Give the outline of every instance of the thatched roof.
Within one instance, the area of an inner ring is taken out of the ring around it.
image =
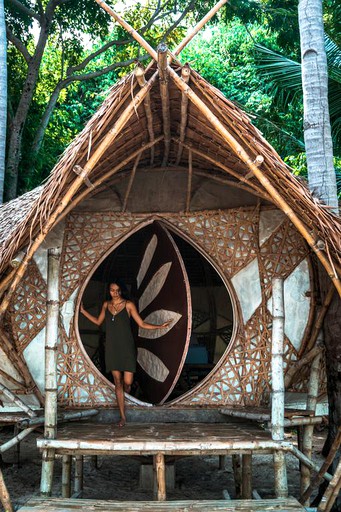
[[[172,80],[168,81],[170,128],[169,158],[164,162],[166,132],[162,113],[163,103],[158,79],[150,90],[152,125],[148,123],[146,102],[138,106],[119,134],[106,150],[88,176],[95,188],[91,188],[83,181],[62,213],[56,218],[57,222],[84,197],[112,184],[118,177],[131,170],[135,161],[134,154],[147,147],[141,154],[137,170],[149,168],[159,169],[165,172],[174,168],[188,169],[190,149],[192,158],[193,173],[200,172],[212,177],[225,177],[231,186],[241,187],[264,200],[272,201],[271,197],[247,166],[208,121],[199,109],[189,100],[187,109],[184,105],[183,96]],[[141,89],[133,72],[113,87],[104,103],[69,147],[53,170],[45,185],[5,205],[0,208],[0,272],[4,271],[13,255],[21,248],[28,245],[44,227],[47,221],[65,199],[65,195],[78,177],[74,166],[83,168],[128,105]],[[341,220],[310,194],[304,183],[295,178],[276,152],[252,124],[248,116],[193,70],[190,70],[189,86],[201,99],[250,156],[253,161],[260,154],[264,159],[260,166],[263,174],[304,224],[316,240],[320,240],[321,248],[334,266],[341,268]],[[183,112],[187,113],[184,141],[180,142],[181,134],[181,122],[185,121]],[[156,69],[156,63],[146,72],[146,81],[152,76]],[[152,163],[150,144],[152,139],[158,140],[153,147],[154,155]],[[174,66],[175,71],[181,75],[181,68]],[[131,159],[118,168],[127,158]]]

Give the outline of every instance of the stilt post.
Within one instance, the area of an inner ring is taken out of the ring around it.
[[[57,428],[57,354],[56,350],[58,338],[59,300],[59,272],[61,252],[60,248],[52,248],[48,250],[48,267],[47,300],[47,316],[45,346],[45,414],[44,437],[48,439],[55,439]],[[54,461],[54,450],[44,450],[43,455],[41,482],[41,494],[45,496],[51,496]]]
[[[284,439],[284,386],[283,363],[284,341],[284,287],[282,278],[274,278],[272,281],[272,314],[273,318],[272,335],[271,371],[272,375],[271,416],[271,423],[272,439],[280,441]],[[276,497],[287,497],[288,494],[285,455],[281,450],[274,453],[274,469]]]

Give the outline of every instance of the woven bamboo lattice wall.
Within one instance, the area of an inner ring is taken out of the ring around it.
[[[216,268],[229,283],[236,306],[236,327],[234,339],[213,372],[196,387],[173,403],[185,405],[224,404],[261,404],[269,395],[270,352],[271,328],[271,278],[277,275],[289,280],[301,266],[309,274],[309,250],[301,237],[285,216],[277,211],[244,208],[223,211],[211,211],[186,214],[165,214],[153,217],[144,214],[100,213],[71,213],[66,220],[63,245],[60,282],[61,304],[60,336],[58,354],[59,402],[67,407],[112,406],[115,402],[114,388],[94,366],[86,354],[74,324],[74,306],[80,290],[98,262],[133,231],[155,219],[161,220],[193,242],[198,249],[208,256]],[[44,326],[45,314],[46,284],[33,262],[18,291],[10,311],[10,324],[18,350],[23,350]],[[250,272],[256,273],[259,290],[259,302],[251,305],[241,298],[238,288],[242,279],[246,279]],[[304,339],[296,347],[286,335],[285,356],[286,365],[304,353]],[[294,389],[304,389],[306,378],[303,371],[293,385]],[[314,306],[310,300],[308,326],[303,334],[305,339],[308,335]],[[267,224],[268,219],[276,219],[270,222],[271,230]],[[138,403],[132,397],[131,403]]]

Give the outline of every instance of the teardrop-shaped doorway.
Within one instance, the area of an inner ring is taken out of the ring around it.
[[[131,394],[143,402],[157,404],[176,399],[192,389],[211,372],[226,350],[230,343],[233,327],[233,313],[232,302],[225,283],[211,264],[193,245],[167,224],[156,221],[133,233],[109,254],[94,271],[84,291],[82,299],[87,309],[97,316],[102,303],[108,298],[107,292],[109,283],[119,277],[121,283],[125,284],[129,295],[139,309],[142,318],[151,323],[160,323],[170,319],[171,323],[167,332],[134,330],[138,353],[138,366]],[[79,317],[79,332],[85,349],[95,365],[112,382],[111,376],[105,374],[104,348],[105,332],[88,323],[85,318]]]

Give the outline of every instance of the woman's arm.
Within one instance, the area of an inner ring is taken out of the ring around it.
[[[105,311],[107,308],[107,302],[105,302],[102,307],[102,309],[98,318],[95,317],[89,313],[85,310],[82,303],[81,302],[80,312],[90,321],[96,325],[99,326],[102,324],[105,317]]]
[[[148,329],[153,330],[167,328],[171,322],[171,321],[164,322],[164,323],[159,325],[153,324],[151,324],[144,322],[140,316],[134,303],[130,301],[127,301],[126,308],[128,312],[132,317],[134,319],[138,326],[144,329]]]

